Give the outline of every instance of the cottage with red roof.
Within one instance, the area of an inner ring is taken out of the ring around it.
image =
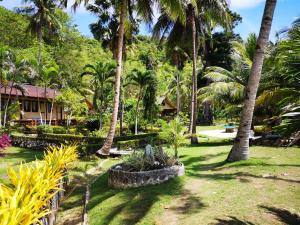
[[[20,113],[19,117],[18,122],[25,124],[29,124],[34,125],[41,123],[41,121],[45,121],[48,123],[51,118],[51,124],[60,124],[64,119],[64,115],[63,106],[56,104],[54,100],[55,97],[61,93],[55,89],[45,88],[31,85],[23,84],[22,87],[23,91],[20,90],[10,85],[6,86],[2,86],[0,89],[1,95],[1,110],[3,111],[9,98],[10,102],[19,101],[20,105]]]

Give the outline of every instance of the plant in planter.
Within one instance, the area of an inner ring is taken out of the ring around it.
[[[146,171],[165,168],[166,167],[170,167],[175,165],[179,165],[179,163],[177,159],[171,154],[167,152],[163,151],[164,150],[160,147],[155,147],[153,148],[149,145],[147,145],[144,152],[142,151],[137,151],[132,154],[128,156],[124,157],[123,168],[121,169],[128,171]]]
[[[175,158],[178,158],[178,149],[185,141],[187,136],[185,135],[187,131],[187,129],[183,124],[179,117],[177,117],[173,120],[172,120],[168,123],[163,124],[162,127],[162,131],[160,134],[160,138],[164,140],[165,142],[171,146],[174,151]]]

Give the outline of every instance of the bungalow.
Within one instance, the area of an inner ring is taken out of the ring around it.
[[[22,86],[23,92],[16,88],[11,85],[5,86],[0,88],[1,96],[1,111],[4,111],[6,103],[10,98],[10,102],[19,101],[20,105],[20,112],[18,117],[16,121],[25,124],[29,124],[33,125],[40,124],[41,120],[49,122],[51,115],[51,110],[52,112],[51,124],[60,124],[64,119],[64,115],[63,106],[57,104],[52,100],[61,93],[54,89],[46,88],[30,85],[24,84]],[[52,103],[53,105],[53,111],[52,108]]]
[[[161,116],[167,118],[173,118],[176,114],[177,110],[176,106],[172,103],[168,97],[162,96],[164,97],[159,98],[159,102],[158,102],[161,106]]]

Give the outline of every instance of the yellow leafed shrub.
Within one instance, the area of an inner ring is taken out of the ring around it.
[[[21,164],[18,170],[8,169],[8,175],[11,182],[10,186],[0,185],[0,224],[3,225],[17,225],[15,224],[29,225],[36,223],[44,216],[50,213],[48,206],[51,199],[60,189],[58,187],[63,178],[65,169],[69,167],[72,162],[76,161],[77,157],[77,153],[76,146],[63,146],[59,147],[52,147],[45,153],[44,160],[40,161],[37,160],[29,164]]]

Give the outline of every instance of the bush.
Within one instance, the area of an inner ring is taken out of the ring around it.
[[[37,126],[32,126],[26,125],[23,129],[24,129],[23,132],[27,134],[37,134]],[[22,132],[22,127],[21,129],[20,127],[20,132]]]
[[[37,128],[37,133],[38,135],[42,135],[46,133],[53,133],[53,129],[50,125],[42,124],[43,125],[38,125]]]
[[[267,126],[263,126],[265,125],[261,126],[256,126],[254,127],[254,131],[255,135],[262,135],[271,131],[272,131],[272,128]]]
[[[128,171],[146,171],[168,167],[174,166],[179,164],[178,160],[173,156],[167,152],[163,151],[163,149],[161,148],[154,148],[153,155],[149,157],[146,153],[147,152],[138,151],[128,156],[124,157],[124,169]]]
[[[66,128],[62,126],[52,126],[53,132],[55,134],[66,134]]]
[[[140,140],[131,140],[127,141],[118,141],[117,145],[118,149],[123,150],[127,150],[140,148],[142,144],[141,144]]]
[[[11,146],[11,140],[9,136],[10,135],[4,134],[0,137],[0,151],[6,148],[7,147]]]
[[[28,225],[41,223],[41,219],[48,214],[54,209],[53,205],[48,209],[50,201],[60,190],[60,182],[64,179],[66,170],[71,164],[77,160],[77,153],[76,146],[64,146],[58,147],[49,148],[45,155],[44,160],[40,161],[37,160],[33,163],[22,165],[16,170],[11,168],[8,171],[8,176],[11,182],[9,186],[0,185],[0,208],[3,209],[0,216],[0,224],[13,225],[17,224]]]

